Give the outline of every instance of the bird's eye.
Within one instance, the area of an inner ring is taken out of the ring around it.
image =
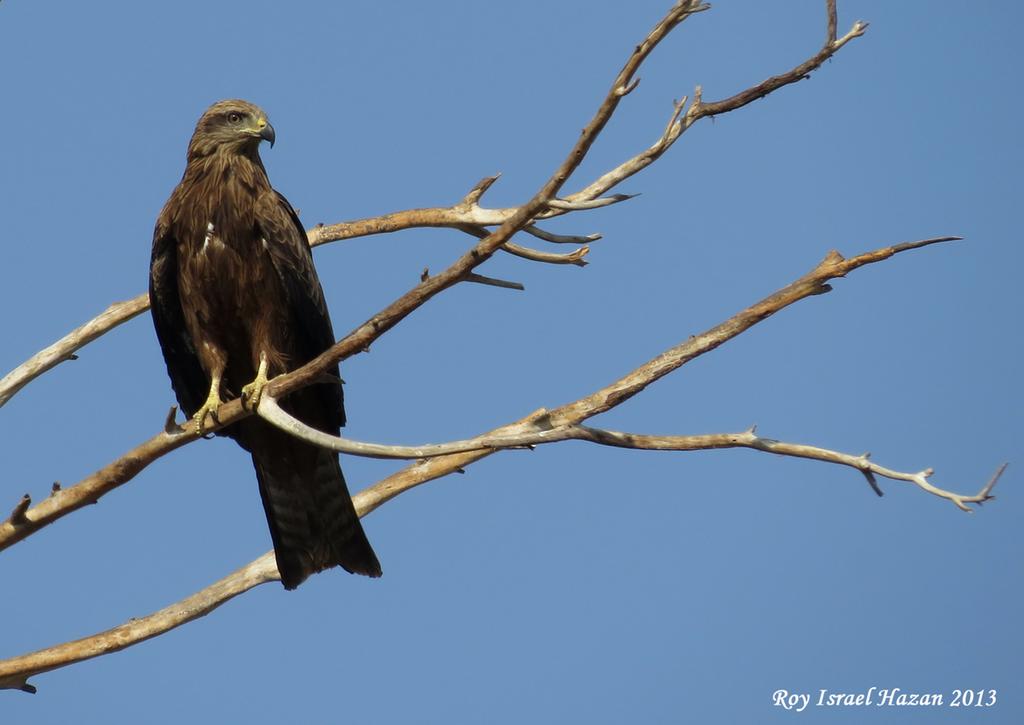
[[[228,115],[228,119],[230,123],[235,124],[239,123],[241,120],[241,114],[237,112],[233,112]]]

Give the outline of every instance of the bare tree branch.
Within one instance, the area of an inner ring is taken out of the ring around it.
[[[720,101],[709,103],[702,102],[699,86],[693,102],[685,115],[685,125],[689,126],[698,119],[708,116],[713,116],[738,109],[773,92],[782,87],[805,79],[851,40],[862,36],[868,27],[866,22],[856,21],[850,31],[841,38],[835,40],[836,16],[836,0],[827,0],[828,32],[826,41],[818,53],[786,73],[768,78],[763,82]]]
[[[164,633],[187,622],[204,616],[234,597],[260,584],[280,579],[272,551],[266,555],[195,594],[146,617],[134,618],[119,626],[98,634],[0,662],[0,689],[16,689],[35,694],[36,688],[27,682],[28,677],[98,656],[115,652]]]
[[[29,508],[31,504],[31,497],[25,493],[15,506],[7,521],[16,526],[26,522],[26,518],[25,513]]]
[[[848,466],[865,473],[869,473],[890,479],[910,482],[927,492],[952,502],[963,511],[974,512],[966,503],[981,504],[994,498],[991,491],[1007,467],[1004,463],[976,495],[959,494],[935,487],[926,480],[935,473],[931,468],[918,472],[900,472],[873,463],[868,453],[857,456],[814,446],[784,442],[758,436],[754,427],[742,433],[711,434],[686,436],[657,436],[609,431],[582,426],[571,426],[566,429],[565,439],[584,440],[608,446],[647,450],[687,451],[726,448],[749,448],[782,456],[796,457]]]
[[[555,264],[568,264],[583,267],[589,263],[583,259],[590,251],[588,246],[581,247],[569,253],[562,254],[545,252],[508,242],[503,250],[515,256],[534,261]]]
[[[635,198],[638,194],[617,194],[610,197],[606,197],[584,200],[576,200],[552,199],[548,201],[548,205],[551,209],[555,209],[561,211],[570,211],[585,210],[605,207]]]
[[[28,383],[62,362],[74,359],[74,352],[118,325],[131,319],[145,311],[149,305],[148,294],[142,294],[130,300],[115,303],[98,316],[74,330],[53,344],[37,353],[9,373],[0,380],[0,407]]]
[[[836,40],[836,0],[826,0],[827,28],[826,42],[816,54],[799,65],[780,75],[772,77],[733,96],[718,102],[704,103],[702,99],[702,90],[698,85],[693,102],[684,114],[687,96],[674,103],[673,113],[661,137],[651,146],[602,176],[583,189],[563,198],[567,201],[590,200],[598,197],[652,163],[665,153],[685,131],[701,118],[718,115],[739,109],[753,101],[764,97],[778,89],[805,79],[851,40],[863,35],[869,24],[858,20],[842,39]],[[553,210],[537,217],[544,218],[561,213]]]
[[[581,440],[608,446],[646,450],[687,451],[743,447],[785,456],[803,458],[849,466],[870,475],[874,490],[880,494],[874,475],[896,480],[911,482],[927,492],[953,502],[960,510],[972,512],[967,503],[982,503],[993,498],[990,493],[1006,466],[1002,466],[991,480],[975,495],[957,494],[934,486],[927,480],[935,472],[930,468],[917,472],[900,472],[872,463],[868,453],[857,456],[809,445],[788,443],[757,436],[755,428],[739,433],[687,435],[651,435],[617,432],[568,423],[553,427],[538,428],[535,420],[529,424],[511,425],[509,431],[498,435],[486,434],[471,439],[412,447],[361,442],[328,434],[311,427],[285,412],[272,396],[264,396],[259,403],[258,414],[273,425],[296,437],[318,446],[344,453],[363,457],[408,459],[427,458],[474,451],[520,449],[569,440]]]
[[[589,235],[561,235],[548,232],[533,225],[528,225],[523,230],[534,236],[550,243],[571,244],[585,245],[601,239],[602,235],[598,233],[594,233]]]
[[[102,496],[130,480],[153,461],[196,438],[195,434],[174,427],[173,432],[163,431],[137,446],[124,455],[71,486],[53,491],[51,495],[22,513],[18,520],[10,519],[0,524],[0,552],[57,520],[87,505],[97,503]]]
[[[468,282],[508,289],[513,289],[519,291],[524,291],[525,287],[522,283],[494,278],[474,273],[470,273],[464,281]]]
[[[571,264],[579,266],[586,266],[587,262],[582,258],[589,253],[589,246],[581,247],[569,253],[551,253],[524,247],[508,241],[504,247],[506,252],[529,260],[553,264]],[[456,227],[462,231],[479,239],[486,239],[490,232],[485,227],[471,224],[465,224]]]

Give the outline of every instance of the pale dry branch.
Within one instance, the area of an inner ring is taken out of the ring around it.
[[[6,521],[16,526],[22,523],[26,520],[25,513],[31,505],[31,498],[29,494],[24,494],[15,506],[11,514]]]
[[[503,436],[485,435],[459,441],[413,446],[390,445],[357,441],[328,434],[314,428],[293,417],[281,408],[274,396],[264,393],[257,407],[257,414],[268,422],[291,435],[321,447],[356,456],[383,459],[421,459],[488,449],[493,450],[529,446],[535,443],[546,442],[539,433],[533,435],[534,440],[523,440],[529,435],[512,427],[514,431]]]
[[[969,495],[956,493],[936,487],[926,480],[934,474],[932,468],[919,472],[899,472],[872,462],[868,454],[854,455],[814,446],[784,442],[758,436],[755,427],[741,433],[712,434],[685,436],[658,436],[616,432],[581,426],[573,426],[566,432],[565,439],[584,440],[608,446],[645,450],[686,451],[728,448],[748,448],[783,456],[796,457],[847,466],[866,474],[871,474],[894,480],[911,482],[926,492],[952,502],[963,511],[974,512],[965,504],[972,503],[981,504],[994,498],[991,492],[1008,464],[1003,464],[977,494]],[[881,495],[876,483],[873,487]]]
[[[723,114],[738,109],[783,87],[805,79],[850,41],[864,34],[868,26],[865,22],[857,21],[848,33],[836,40],[836,0],[826,0],[827,27],[826,41],[817,53],[799,65],[780,75],[772,77],[733,96],[718,102],[703,103],[701,87],[697,87],[693,103],[684,111],[687,100],[685,96],[673,104],[673,112],[660,138],[648,148],[600,177],[582,190],[562,198],[568,202],[584,202],[598,197],[648,166],[665,153],[687,129],[702,118]],[[556,210],[551,210],[537,217],[544,218],[563,213]]]
[[[551,264],[570,264],[578,266],[586,266],[587,262],[583,259],[589,252],[589,246],[581,247],[568,253],[552,253],[525,247],[508,241],[503,249],[510,254],[533,261]],[[486,239],[490,232],[485,227],[474,225],[466,224],[456,227],[462,231],[479,239]]]
[[[315,445],[342,453],[364,457],[391,459],[409,459],[428,458],[475,451],[521,449],[570,440],[578,440],[616,447],[646,450],[675,451],[690,451],[727,448],[748,448],[784,456],[797,457],[849,466],[870,477],[873,489],[881,495],[873,476],[914,483],[924,491],[950,501],[962,510],[972,512],[967,503],[982,503],[995,497],[989,494],[1005,468],[1005,463],[977,495],[959,494],[936,487],[927,480],[934,474],[931,468],[918,472],[901,472],[872,463],[868,454],[854,455],[814,446],[784,442],[758,436],[755,427],[741,433],[686,435],[653,435],[618,432],[569,423],[554,427],[537,427],[537,421],[507,427],[502,434],[486,434],[469,439],[438,444],[411,446],[388,445],[363,442],[327,434],[303,423],[283,410],[272,396],[263,396],[257,411],[258,415],[287,433]]]
[[[766,96],[782,87],[805,79],[851,40],[863,36],[869,24],[861,21],[856,21],[849,32],[839,39],[835,39],[836,17],[836,0],[826,0],[827,22],[827,40],[815,55],[792,69],[780,75],[771,77],[728,98],[715,102],[707,103],[703,102],[700,87],[695,94],[694,101],[687,110],[681,121],[684,130],[701,118],[718,115],[736,110]]]
[[[462,200],[456,207],[459,209],[468,209],[476,206],[482,197],[499,178],[502,174],[498,173],[489,177],[484,177],[466,194]]]
[[[605,207],[635,198],[639,194],[616,194],[610,197],[601,197],[593,199],[581,200],[553,199],[549,200],[547,205],[553,209],[561,211],[572,211],[585,210]]]
[[[260,584],[280,580],[272,551],[262,557],[191,596],[148,616],[131,619],[125,623],[101,633],[6,660],[0,661],[0,689],[17,689],[34,694],[36,688],[27,682],[29,677],[105,654],[109,654],[162,634],[180,625],[204,616],[234,597]]]
[[[504,250],[511,254],[528,260],[552,264],[568,264],[583,267],[589,263],[583,258],[590,252],[589,246],[584,246],[565,254],[551,253],[525,247],[510,242],[505,245]]]
[[[595,233],[587,235],[563,235],[551,233],[544,230],[533,225],[529,225],[524,228],[524,231],[534,236],[550,243],[567,244],[574,244],[585,245],[596,241],[602,238],[601,233]]]
[[[589,246],[584,246],[567,253],[552,253],[525,247],[510,242],[505,244],[504,251],[511,254],[528,260],[552,264],[565,264],[583,267],[589,263],[583,258],[590,252]]]
[[[129,300],[112,304],[101,314],[69,333],[64,337],[34,355],[9,373],[0,380],[0,407],[28,383],[62,362],[74,359],[74,353],[80,348],[104,334],[112,328],[125,322],[144,312],[149,307],[148,294],[143,294]]]
[[[130,480],[152,462],[196,438],[194,433],[175,427],[169,430],[165,429],[109,464],[71,486],[53,490],[50,495],[24,512],[18,521],[10,519],[0,524],[0,551],[24,539],[57,520],[85,506],[96,503],[101,497]]]
[[[597,198],[622,182],[641,171],[663,155],[681,135],[684,129],[679,119],[687,100],[685,95],[681,100],[673,103],[673,112],[665,129],[661,136],[653,145],[609,171],[581,190],[565,197],[568,202]],[[552,210],[540,217],[548,217],[563,213]]]

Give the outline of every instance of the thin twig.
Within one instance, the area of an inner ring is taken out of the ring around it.
[[[26,681],[31,676],[98,656],[115,652],[164,633],[180,625],[204,616],[236,596],[254,587],[280,578],[272,551],[262,557],[191,596],[146,617],[134,618],[124,624],[101,633],[27,654],[0,661],[0,689],[9,688],[34,693],[36,688]]]
[[[866,455],[857,456],[815,446],[790,443],[761,437],[752,429],[739,433],[680,436],[655,436],[616,432],[576,425],[566,433],[566,437],[617,447],[648,450],[688,451],[727,448],[748,448],[788,457],[797,457],[851,467],[863,473],[868,473],[890,479],[910,482],[931,494],[952,502],[963,511],[973,512],[966,504],[971,503],[981,504],[993,498],[991,491],[1007,466],[1002,465],[991,479],[974,495],[960,494],[936,487],[927,480],[933,473],[932,469],[916,472],[901,472],[873,463]]]
[[[529,225],[524,228],[524,231],[538,238],[551,243],[585,245],[596,241],[602,238],[601,233],[594,233],[587,235],[562,235],[549,232],[533,225]]]
[[[617,194],[610,197],[601,197],[593,199],[581,200],[551,199],[547,204],[550,208],[562,211],[572,211],[593,209],[605,207],[635,198],[639,194]]]
[[[550,253],[521,246],[508,241],[502,249],[512,255],[535,261],[552,264],[571,264],[579,266],[586,266],[587,262],[582,258],[589,252],[589,247],[585,246],[568,253]],[[479,225],[465,224],[456,227],[460,230],[479,239],[486,239],[491,231]]]
[[[522,283],[489,277],[475,273],[470,273],[464,281],[474,283],[502,288],[524,291],[525,287]]]
[[[684,130],[702,117],[713,116],[738,109],[773,92],[782,87],[805,79],[851,40],[862,36],[868,27],[867,23],[860,21],[855,22],[850,31],[838,40],[834,39],[834,29],[836,9],[835,0],[827,0],[827,38],[825,43],[816,54],[803,63],[780,75],[771,77],[728,98],[716,102],[704,103],[699,92],[695,96],[694,101],[683,117]]]
[[[7,521],[11,525],[16,527],[22,525],[27,522],[26,512],[31,505],[31,499],[30,495],[26,493],[22,497],[17,503]]]

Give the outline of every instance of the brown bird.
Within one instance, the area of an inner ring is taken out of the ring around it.
[[[241,396],[246,406],[256,407],[267,379],[304,365],[336,342],[305,232],[290,202],[272,188],[257,150],[261,141],[275,142],[275,131],[260,108],[243,100],[226,100],[214,104],[200,117],[189,145],[185,173],[158,217],[153,240],[149,289],[154,324],[177,399],[201,435],[224,397]],[[355,511],[335,453],[301,441],[253,416],[219,430],[251,453],[284,587],[292,590],[313,573],[338,565],[353,573],[377,577],[382,570]],[[334,436],[345,423],[341,378],[336,365],[323,382],[304,388],[281,400],[282,407],[304,423]]]

